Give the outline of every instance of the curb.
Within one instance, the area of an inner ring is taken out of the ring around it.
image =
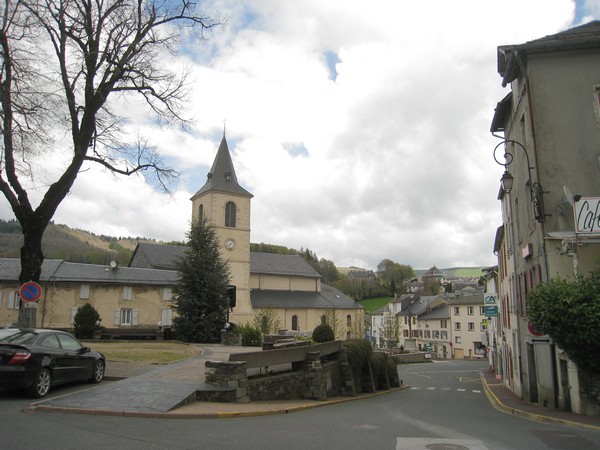
[[[504,404],[494,393],[488,384],[487,379],[482,371],[480,374],[485,393],[494,408],[504,413],[509,414],[539,422],[562,425],[589,430],[600,431],[600,426],[591,425],[548,416],[541,414],[533,413],[516,408],[510,407]],[[500,382],[499,384],[494,384],[494,386],[501,386]]]
[[[164,412],[123,411],[100,409],[90,409],[70,407],[61,407],[39,404],[32,404],[23,409],[24,412],[48,412],[72,414],[95,415],[102,415],[126,417],[173,419],[220,419],[250,417],[254,417],[270,415],[285,414],[337,404],[374,397],[406,389],[407,385],[388,389],[388,390],[370,393],[354,397],[337,398],[332,400],[328,400],[318,403],[294,406],[290,407],[270,410],[218,412],[212,413],[177,413],[176,408],[170,411]]]

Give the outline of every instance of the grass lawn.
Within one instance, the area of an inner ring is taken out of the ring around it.
[[[365,314],[368,314],[388,304],[394,297],[385,297],[383,298],[376,298],[366,299],[359,302],[365,309]]]
[[[140,362],[150,364],[166,364],[195,356],[202,353],[202,347],[195,345],[191,345],[174,341],[109,341],[105,342],[95,341],[89,341],[85,343],[91,348],[104,354],[107,360],[111,361]]]

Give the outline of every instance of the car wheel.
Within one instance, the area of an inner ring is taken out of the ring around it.
[[[31,397],[36,398],[40,398],[46,396],[50,388],[51,382],[51,374],[49,370],[45,368],[39,371],[35,376],[33,384],[28,388],[28,392]]]
[[[99,383],[103,379],[105,371],[105,364],[104,360],[100,359],[95,362],[93,375],[92,376],[89,381],[93,383]]]

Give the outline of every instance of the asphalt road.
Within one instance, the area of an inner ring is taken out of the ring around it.
[[[14,392],[0,390],[0,447],[10,449],[176,449],[401,449],[459,450],[500,449],[599,449],[600,432],[582,430],[533,422],[492,409],[478,378],[482,363],[465,361],[447,362],[402,366],[401,377],[410,388],[358,401],[354,401],[287,414],[241,418],[219,419],[156,419],[35,412],[21,412],[31,401]],[[63,395],[75,390],[90,388],[86,383],[55,388],[50,395]]]

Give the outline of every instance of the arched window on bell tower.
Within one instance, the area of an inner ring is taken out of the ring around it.
[[[231,202],[227,202],[225,209],[225,226],[228,227],[235,228],[236,226],[236,207],[235,203]]]
[[[200,204],[198,213],[198,219],[200,223],[203,223],[205,219],[204,211],[204,207],[203,204]]]

